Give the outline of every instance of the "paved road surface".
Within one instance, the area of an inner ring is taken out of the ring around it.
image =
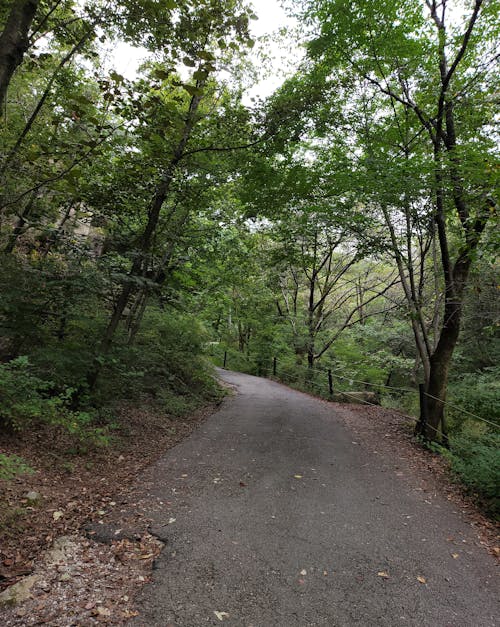
[[[476,545],[472,531],[446,500],[437,498],[431,502],[388,468],[380,468],[381,460],[353,442],[355,438],[335,418],[334,411],[328,404],[264,379],[221,371],[222,378],[239,389],[197,432],[167,454],[154,469],[155,495],[171,504],[155,513],[155,530],[167,543],[155,570],[153,583],[144,588],[140,602],[141,615],[136,625],[190,627],[213,625],[254,627],[377,626],[485,627],[499,625],[493,558]]]

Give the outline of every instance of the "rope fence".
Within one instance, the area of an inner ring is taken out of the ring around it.
[[[348,382],[351,386],[356,383],[372,388],[380,394],[385,390],[402,394],[419,394],[420,412],[419,420],[400,411],[399,412],[417,425],[420,425],[421,430],[430,429],[437,433],[441,433],[445,442],[448,440],[444,428],[440,431],[426,422],[427,412],[426,402],[428,398],[438,401],[447,407],[472,418],[477,421],[484,423],[500,431],[500,425],[475,414],[446,400],[441,399],[428,393],[420,383],[419,388],[409,388],[386,385],[381,383],[375,383],[337,374],[331,369],[320,367],[311,368],[307,366],[294,365],[292,375],[282,368],[280,372],[278,359],[274,356],[271,367],[261,364],[258,368],[259,376],[271,377],[293,386],[320,391],[320,395],[331,399],[335,394],[335,388],[333,380]],[[360,403],[376,407],[378,405],[348,391],[340,390],[339,393]],[[293,374],[303,373],[303,380],[299,382]],[[223,367],[226,368],[228,359],[226,350],[224,354]],[[324,379],[320,382],[314,379],[321,374]]]

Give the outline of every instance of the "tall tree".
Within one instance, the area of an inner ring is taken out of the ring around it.
[[[443,417],[449,369],[459,335],[464,296],[470,269],[479,246],[482,234],[496,207],[493,163],[496,159],[492,131],[494,93],[498,92],[498,77],[496,73],[499,2],[472,1],[463,9],[448,0],[374,2],[338,0],[333,2],[312,0],[304,3],[310,23],[317,33],[309,45],[310,56],[318,63],[340,76],[345,87],[351,79],[353,99],[363,89],[378,98],[384,114],[389,114],[396,125],[406,116],[410,116],[416,129],[412,145],[427,139],[426,149],[433,162],[427,196],[433,199],[432,217],[436,227],[445,295],[438,341],[429,358],[428,386],[429,418],[424,430],[427,437],[436,439]],[[404,158],[404,149],[394,150],[394,159]]]
[[[29,46],[29,31],[35,17],[40,0],[13,0],[9,8],[4,27],[0,35],[0,118],[3,114],[3,105],[8,87],[11,79],[16,69],[21,63],[25,53]]]

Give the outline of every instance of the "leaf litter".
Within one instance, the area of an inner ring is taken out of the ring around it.
[[[122,625],[138,614],[133,603],[138,590],[150,579],[153,562],[163,546],[159,540],[148,533],[149,521],[142,512],[146,509],[138,497],[131,503],[131,486],[138,476],[167,450],[191,433],[200,422],[213,411],[213,406],[208,406],[183,419],[171,418],[155,407],[145,404],[140,407],[125,404],[116,410],[116,422],[123,425],[123,436],[118,432],[110,447],[68,457],[69,442],[67,436],[44,427],[26,434],[4,435],[0,443],[0,451],[16,454],[28,460],[36,473],[17,477],[11,482],[0,481],[0,590],[10,591],[14,585],[33,575],[35,583],[30,587],[28,599],[18,605],[0,607],[3,627],[26,627],[43,624],[58,627],[111,624]],[[64,553],[56,561],[50,557],[61,539],[68,539]],[[139,495],[145,491],[140,478],[134,489]],[[41,496],[34,502],[26,497],[32,491]],[[105,530],[110,528],[107,540],[97,537]],[[39,443],[52,441],[51,450]],[[82,532],[85,524],[87,535]]]

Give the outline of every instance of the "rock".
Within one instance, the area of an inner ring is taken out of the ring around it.
[[[68,536],[61,536],[55,540],[51,549],[46,552],[44,560],[47,565],[57,564],[57,563],[66,561],[68,556],[72,553],[77,545],[74,540],[74,539]]]
[[[112,613],[111,614],[111,610],[105,607],[99,606],[96,610],[97,615],[105,617],[110,617]]]
[[[71,579],[71,575],[70,574],[66,572],[67,573],[63,573],[59,578],[60,583],[61,582],[65,582],[70,580]]]
[[[42,498],[41,494],[35,491],[29,491],[25,496],[24,498],[28,500],[31,503],[35,503],[41,500]]]
[[[11,605],[16,605],[32,597],[31,590],[34,585],[38,580],[38,576],[34,575],[30,575],[0,593],[0,606]]]
[[[43,580],[38,582],[38,586],[42,591],[47,592],[47,593],[51,591],[51,586],[47,581]]]

